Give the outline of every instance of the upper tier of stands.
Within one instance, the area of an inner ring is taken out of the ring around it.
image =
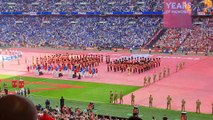
[[[119,12],[126,11],[139,12],[150,11],[155,12],[159,11],[163,11],[163,0],[111,0],[9,0],[11,1],[5,0],[1,0],[0,4],[0,12],[12,12],[16,11],[23,12],[43,12],[47,11],[52,12],[74,12],[72,11],[81,12],[98,12],[96,11],[103,12],[112,12],[121,11]],[[195,15],[199,12],[205,11],[206,5],[204,5],[203,0],[193,0],[192,10]],[[207,14],[211,14],[213,7],[209,7],[206,11]]]
[[[14,11],[31,12],[46,11],[55,12],[59,12],[63,11],[68,12],[74,11],[81,12],[85,12],[89,11],[92,12],[97,11],[104,12],[123,11],[133,11],[137,12],[148,11],[162,11],[162,4],[163,0],[117,0],[119,1],[111,0],[26,0],[10,0],[10,2],[7,1],[9,0],[2,0],[1,4],[1,10],[6,12],[7,11]]]

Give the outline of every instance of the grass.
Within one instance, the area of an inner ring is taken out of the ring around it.
[[[44,85],[30,84],[25,84],[25,88],[35,89],[44,88],[52,88],[52,86]],[[10,92],[11,91],[19,90],[18,86],[17,88],[12,88],[12,84],[7,82],[4,83],[8,83],[7,84]],[[1,86],[3,87],[3,83],[5,82],[1,82],[0,85]]]
[[[112,91],[110,90],[119,92],[122,91],[125,95],[130,93],[140,88],[141,87],[131,86],[122,85],[106,84],[97,83],[85,82],[74,81],[62,80],[53,80],[46,78],[39,78],[27,77],[23,77],[21,78],[25,81],[33,82],[37,82],[36,81],[49,83],[64,84],[75,85],[83,87],[84,88],[67,88],[54,90],[48,91],[44,91],[34,92],[32,93],[33,95],[49,97],[55,98],[59,98],[62,96],[66,99],[73,100],[89,102],[104,103],[108,103],[109,101],[109,92]],[[19,79],[19,77],[15,77],[11,76],[11,77],[5,75],[1,75],[0,78],[1,79],[13,80],[13,78],[18,79]],[[31,84],[29,85],[33,87],[29,89],[35,89],[36,87],[36,86],[40,88],[47,86],[48,85],[44,85],[38,86],[40,85],[33,85]],[[11,86],[11,84],[9,84],[9,91],[14,89]],[[27,84],[26,87],[29,87]]]
[[[131,115],[133,106],[127,105],[119,105],[104,103],[95,103],[95,110],[94,110],[96,114],[111,116],[121,117],[126,118],[131,117],[128,115]],[[151,120],[151,117],[154,116],[159,120],[162,119],[163,115],[165,114],[168,116],[169,120],[180,120],[180,111],[167,110],[154,108],[150,108],[139,106],[140,114],[139,116],[143,118],[145,120]],[[72,107],[73,109],[78,107],[82,110],[87,109],[88,102],[79,101],[71,100],[66,100],[65,98],[65,102],[66,106]],[[187,112],[188,120],[213,120],[213,115],[207,114],[198,114],[189,112],[188,114]],[[34,95],[29,98],[35,103],[38,104],[40,103],[44,108],[45,104],[45,101],[47,98],[42,96],[34,96]],[[58,99],[54,98],[48,98],[51,101],[51,106],[54,107],[57,105],[59,105],[59,97]]]
[[[54,106],[59,105],[59,100],[61,96],[64,96],[65,100],[65,105],[75,108],[78,107],[82,109],[82,110],[87,108],[87,106],[88,102],[92,102],[92,100],[95,104],[95,113],[97,114],[114,116],[128,118],[130,114],[131,116],[132,110],[132,106],[128,105],[120,105],[110,104],[108,103],[109,99],[109,92],[110,90],[119,92],[123,90],[124,94],[128,94],[138,89],[140,89],[140,87],[130,86],[121,85],[107,84],[96,83],[86,82],[72,81],[62,80],[56,80],[41,78],[26,77],[22,77],[25,81],[34,82],[36,81],[43,82],[61,84],[66,84],[82,86],[84,88],[74,88],[62,89],[47,91],[41,91],[32,93],[30,98],[33,102],[35,104],[41,104],[44,108],[45,100],[49,99],[51,103],[51,106],[56,107]],[[180,111],[167,110],[154,108],[150,108],[139,106],[140,112],[140,116],[145,120],[149,120],[153,116],[155,116],[158,120],[161,119],[164,114],[168,116],[170,120],[179,120],[180,118]],[[188,120],[213,120],[213,115],[205,114],[201,114],[191,113],[192,112],[188,113]],[[44,85],[27,84],[26,87],[30,87],[31,89],[40,88],[45,88],[50,87],[52,86]],[[5,79],[9,80],[13,80],[13,78],[19,79],[19,77],[17,77],[6,75],[0,75],[0,78],[3,82]],[[14,90],[11,86],[11,84],[7,84],[9,85],[9,90]]]

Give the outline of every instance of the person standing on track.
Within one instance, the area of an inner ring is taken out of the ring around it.
[[[182,103],[181,107],[181,111],[185,112],[185,106],[186,102],[183,98],[182,100],[181,104]]]
[[[148,85],[152,84],[151,83],[151,78],[152,77],[148,76]]]
[[[132,92],[131,97],[131,105],[134,105],[135,100],[135,96]]]
[[[163,78],[167,77],[166,76],[166,68],[164,66],[163,74]]]
[[[171,103],[172,99],[170,95],[168,95],[167,100],[167,109],[171,110]]]
[[[196,113],[200,113],[200,109],[201,101],[198,99],[196,102]]]
[[[176,68],[176,72],[178,72],[179,66],[177,63]]]
[[[183,68],[182,63],[179,63],[179,68],[182,69]]]
[[[147,84],[147,79],[145,75],[144,80],[144,86],[148,85]]]
[[[151,94],[149,97],[149,107],[152,107],[153,103],[153,96]]]
[[[159,80],[161,80],[162,74],[162,72],[160,70],[159,76]]]
[[[185,62],[182,63],[183,67],[185,66]]]
[[[168,66],[167,71],[167,76],[171,75],[170,74],[170,68]]]
[[[157,75],[155,74],[157,73],[154,73],[153,78],[153,82],[155,83]]]

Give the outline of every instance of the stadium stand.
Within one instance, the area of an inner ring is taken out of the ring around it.
[[[107,0],[102,1],[100,0],[74,0],[70,1],[66,0],[52,0],[50,1],[46,0],[40,1],[42,0],[28,0],[27,2],[24,0],[19,0],[17,3],[17,0],[12,0],[9,2],[6,0],[2,0],[1,5],[2,3],[1,9],[2,11],[7,12],[19,11],[28,12],[38,12],[42,11],[57,12],[63,12],[61,11],[68,12],[74,11],[81,12],[86,12],[91,11],[89,12],[95,11],[106,12],[125,11],[143,12],[144,11],[162,11],[162,0],[155,1],[149,0],[148,1],[142,0],[137,1],[135,0],[130,0],[132,1],[126,0],[119,1]]]
[[[112,12],[145,12],[149,11],[156,12],[163,12],[163,0],[122,0],[118,1],[110,0],[37,0],[9,0],[1,0],[0,12],[28,12],[34,14],[34,12],[50,12],[54,13],[61,12],[101,12],[101,16],[57,16],[51,15],[47,16],[39,15],[24,16],[26,15],[14,16],[5,15],[0,16],[0,47],[9,47],[13,46],[18,47],[46,47],[63,48],[65,47],[72,48],[97,47],[106,49],[117,48],[130,48],[137,49],[145,46],[162,28],[163,19],[161,15],[153,16],[121,16],[117,15],[105,16],[105,13]],[[213,51],[213,18],[194,18],[193,23],[193,29],[167,29],[165,33],[160,38],[155,45],[162,49],[171,50],[189,51],[200,52]],[[107,119],[112,120],[123,119],[121,118],[113,118],[109,116],[105,117],[96,115],[89,110],[81,110],[77,108],[74,110],[68,107],[64,107],[61,111],[58,109],[51,109],[48,114],[52,117],[58,119],[84,119],[105,120]],[[193,15],[208,15],[212,14],[213,7],[206,8],[202,0],[194,0],[192,8]],[[44,109],[37,109],[39,117],[48,112]]]
[[[52,0],[50,1],[46,0],[40,1],[42,0],[28,0],[27,2],[24,0],[9,0],[11,1],[6,0],[2,0],[1,3],[2,4],[0,7],[2,12],[12,12],[16,11],[29,12],[58,12],[74,12],[72,11],[81,12],[97,12],[95,11],[104,12],[114,12],[121,11],[119,12],[126,11],[138,12],[151,11],[155,12],[162,11],[163,11],[163,0],[134,0],[129,1],[129,0],[116,1],[110,0],[103,0],[105,1],[97,0],[74,0],[70,1],[66,0]],[[193,0],[192,11],[193,9],[193,14],[197,15],[198,14],[212,14],[212,7],[208,7],[207,9],[205,4],[204,4],[203,0]],[[202,12],[205,11],[205,13]]]
[[[193,28],[191,29],[168,29],[164,35],[162,36],[161,36],[160,40],[157,41],[156,46],[157,46],[168,51],[171,49],[175,51],[180,50],[184,52],[184,51],[193,52],[201,52],[212,51],[213,49],[213,42],[211,37],[213,33],[212,28],[212,18],[195,18],[193,24]]]
[[[193,20],[196,22],[194,22],[193,29],[191,30],[189,30],[189,34],[183,43],[181,47],[184,49],[188,49],[188,51],[202,52],[211,51],[213,50],[213,42],[211,37],[213,33],[212,28],[213,30],[212,21],[213,20],[212,18],[208,19],[210,18],[200,19],[198,18]]]
[[[160,17],[98,17],[18,17],[2,16],[0,21],[1,41],[1,46],[5,46],[5,44],[12,46],[29,46],[33,47],[38,46],[66,46],[82,46],[91,47],[95,46],[104,47],[140,47],[148,41],[160,27],[160,25],[162,18]]]
[[[186,38],[188,34],[187,29],[168,29],[164,35],[162,36],[161,36],[160,40],[157,41],[156,46],[160,47],[162,49],[166,49],[167,51],[171,49],[173,49],[175,51],[179,48],[182,43]]]

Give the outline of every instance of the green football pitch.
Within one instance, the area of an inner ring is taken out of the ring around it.
[[[22,77],[26,84],[25,83],[25,88],[29,88],[33,91],[33,89],[36,89],[36,91],[37,92],[32,92],[32,95],[36,96],[40,96],[52,98],[60,98],[62,95],[65,99],[70,100],[72,100],[88,102],[103,103],[108,103],[109,101],[109,92],[112,90],[114,93],[115,91],[119,94],[122,91],[125,95],[136,90],[140,88],[141,87],[129,86],[122,85],[104,84],[99,83],[83,82],[76,81],[60,80],[54,80],[46,78],[40,78],[26,77]],[[16,89],[12,88],[12,84],[13,83],[9,82],[15,79],[20,79],[20,77],[16,77],[6,76],[1,74],[0,79],[7,79],[6,82],[8,83],[9,91],[13,91]],[[43,90],[43,88],[50,88],[50,89],[50,90]],[[53,90],[52,91],[51,89],[51,88],[57,88]],[[1,84],[3,84],[4,80],[2,80]],[[56,86],[57,83],[60,86]],[[68,86],[68,88],[65,87]]]
[[[44,108],[45,99],[49,99],[53,108],[57,105],[59,105],[59,100],[62,95],[65,99],[65,104],[70,107],[74,108],[78,107],[82,109],[86,109],[88,102],[95,102],[95,108],[94,112],[97,114],[114,116],[127,118],[131,115],[132,111],[132,106],[128,105],[121,105],[109,104],[109,91],[115,91],[119,93],[121,91],[126,95],[140,88],[141,87],[133,86],[106,84],[97,83],[63,80],[56,80],[45,78],[24,77],[20,77],[25,81],[25,88],[30,88],[32,92],[30,98],[35,104],[41,104]],[[154,116],[158,119],[161,119],[164,114],[168,116],[170,120],[179,120],[180,116],[180,111],[167,110],[154,108],[149,108],[140,106],[140,115],[143,119],[147,120]],[[18,90],[18,88],[14,89],[12,86],[11,82],[14,78],[18,80],[21,78],[18,76],[0,75],[1,82],[0,85],[2,87],[4,83],[8,83],[9,91],[13,91]],[[192,113],[188,113],[189,120],[213,120],[213,115],[201,114]]]

